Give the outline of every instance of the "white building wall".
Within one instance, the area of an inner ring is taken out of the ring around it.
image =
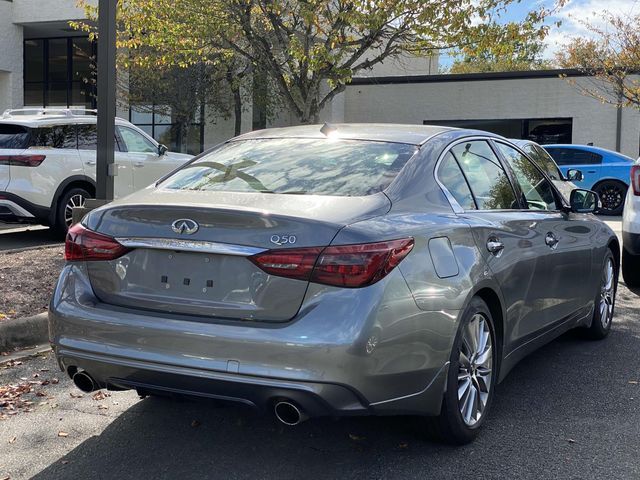
[[[13,108],[22,106],[23,102],[23,36],[22,27],[12,22],[12,9],[14,5],[12,2],[0,1],[0,44],[2,47],[0,50],[0,113],[8,108]]]
[[[577,144],[593,143],[597,146],[615,150],[616,144],[616,108],[581,95],[577,89],[562,79],[553,77],[464,81],[449,81],[418,83],[349,86],[345,94],[345,122],[382,122],[420,124],[424,121],[455,120],[562,118],[573,118],[572,141]],[[640,144],[640,113],[627,109],[623,113],[621,152],[634,158],[638,156]]]
[[[13,12],[12,17],[14,23],[23,24],[30,23],[60,21],[76,20],[85,18],[83,9],[77,6],[77,0],[13,0]],[[97,4],[97,0],[90,0],[88,3]]]

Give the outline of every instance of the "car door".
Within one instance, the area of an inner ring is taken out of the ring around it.
[[[153,183],[175,168],[175,163],[165,155],[159,155],[158,145],[152,141],[139,131],[131,127],[120,125],[117,128],[134,170],[133,174],[135,190],[144,188]]]
[[[588,288],[591,272],[592,238],[596,233],[596,224],[591,216],[574,214],[563,211],[561,199],[553,188],[552,183],[533,162],[513,146],[497,139],[493,143],[512,172],[526,204],[527,211],[522,212],[531,222],[530,228],[536,233],[535,242],[544,245],[545,254],[539,263],[540,273],[544,279],[544,289],[533,308],[541,313],[539,318],[531,317],[531,325],[525,328],[532,331],[543,321],[542,328],[548,328],[559,322],[586,315],[595,292]]]
[[[473,139],[460,142],[451,147],[450,152],[464,174],[473,195],[475,209],[465,209],[464,216],[470,225],[480,252],[501,289],[506,305],[507,319],[505,326],[507,349],[512,349],[534,337],[547,325],[550,319],[548,308],[555,294],[546,275],[548,271],[548,257],[553,252],[545,242],[545,230],[539,223],[542,219],[541,215],[526,209],[519,188],[515,185],[489,140],[485,139]]]
[[[545,147],[545,149],[554,159],[560,168],[564,176],[566,177],[568,170],[572,168],[580,170],[583,174],[583,180],[579,182],[574,182],[580,188],[592,189],[593,185],[600,179],[602,167],[602,156],[596,153],[577,148],[559,147]]]
[[[78,151],[84,165],[86,175],[95,180],[96,178],[96,167],[97,161],[96,157],[97,141],[97,127],[95,123],[92,124],[77,124],[78,146]],[[117,167],[117,174],[114,180],[114,198],[120,198],[133,192],[134,191],[133,172],[133,166],[128,156],[122,151],[116,138],[114,138],[114,161]]]

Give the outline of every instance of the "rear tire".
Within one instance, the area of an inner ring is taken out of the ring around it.
[[[474,297],[463,314],[451,353],[446,386],[440,416],[428,419],[430,432],[441,440],[454,445],[464,445],[474,440],[487,417],[492,402],[497,370],[497,353],[494,323],[492,316],[485,302],[478,297]]]
[[[617,289],[618,271],[612,251],[608,250],[601,268],[600,281],[594,304],[594,311],[591,325],[587,330],[588,337],[594,340],[600,340],[607,337],[611,328],[614,313],[615,301],[615,297]]]
[[[622,273],[626,286],[630,288],[636,288],[640,287],[640,255],[633,255],[624,248],[623,247],[622,258]]]
[[[605,180],[597,185],[594,190],[599,196],[602,204],[602,208],[597,213],[604,215],[610,215],[612,216],[621,215],[623,210],[625,198],[628,187],[623,182],[612,180]]]
[[[56,208],[56,214],[55,223],[53,227],[54,234],[61,237],[65,236],[71,223],[71,211],[74,206],[83,206],[87,198],[91,198],[90,194],[83,188],[76,187],[68,190],[59,198]]]

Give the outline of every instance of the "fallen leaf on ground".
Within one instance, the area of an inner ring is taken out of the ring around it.
[[[63,431],[59,431],[58,433],[58,437],[68,437],[69,434],[68,433]]]
[[[191,423],[191,427],[195,427],[194,428],[199,426],[202,424],[197,420],[193,420]]]
[[[109,409],[108,408],[108,406],[104,405],[100,404],[102,405],[98,405],[98,409],[103,410]]]
[[[8,443],[11,444],[15,443],[15,442],[17,439],[16,435],[15,437],[14,435],[9,441]]]
[[[67,460],[62,460],[61,463],[66,465],[67,464],[70,462]]]
[[[70,392],[70,396],[73,398],[82,398],[84,395],[80,393],[72,392]]]
[[[570,438],[566,440],[569,442],[570,443],[576,443],[576,440]]]
[[[409,445],[408,444],[407,442],[401,442],[398,446],[398,448],[403,449],[407,449]]]
[[[359,441],[364,440],[367,438],[365,437],[358,436],[354,434],[349,434],[349,438],[354,441]]]
[[[93,400],[100,401],[98,400],[103,400],[107,397],[110,397],[111,395],[110,393],[100,390],[98,391],[92,395]]]
[[[638,382],[639,381],[631,380],[627,382],[630,384],[638,384]]]
[[[0,477],[0,480],[10,480],[11,477],[8,475],[7,475],[3,477]]]

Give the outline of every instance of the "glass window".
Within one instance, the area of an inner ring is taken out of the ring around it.
[[[97,150],[97,128],[96,124],[85,124],[83,125],[77,125],[78,149],[85,150]],[[114,137],[114,151],[120,151],[120,149],[117,142]]]
[[[0,149],[22,149],[27,148],[29,137],[29,129],[23,126],[6,124],[0,124]]]
[[[85,37],[72,39],[72,77],[74,81],[84,81],[90,79],[92,74],[92,44],[89,39]]]
[[[522,192],[527,202],[528,208],[534,210],[556,210],[557,208],[555,197],[551,184],[531,161],[515,149],[510,146],[497,141],[496,143],[499,149],[513,170]]]
[[[550,155],[551,155],[558,165],[573,165],[596,164],[600,164],[602,161],[602,156],[598,154],[584,150],[572,148],[567,148],[554,147],[550,148],[545,148]]]
[[[347,140],[284,138],[236,141],[231,142],[186,166],[168,179],[163,186],[172,189],[233,191],[350,196],[359,196],[373,194],[384,190],[392,181],[417,150],[416,146],[396,143]]]
[[[67,77],[68,67],[68,54],[67,47],[68,43],[66,38],[61,38],[57,39],[48,39],[48,80],[51,82],[65,82],[69,79]]]
[[[486,141],[470,141],[455,145],[451,150],[456,158],[468,181],[479,209],[484,210],[516,209],[520,207],[508,178],[498,159]]]
[[[47,105],[54,106],[62,106],[64,107],[68,106],[67,95],[67,83],[50,83],[48,90],[48,101]]]
[[[455,158],[451,153],[447,153],[440,165],[438,172],[438,177],[441,182],[453,196],[461,207],[466,210],[476,209],[475,203],[468,185],[461,170]]]
[[[540,168],[553,180],[562,180],[563,177],[559,169],[553,159],[543,148],[533,144],[527,144],[522,149],[532,158],[539,168]]]
[[[26,40],[24,44],[24,82],[44,82],[44,40]]]
[[[123,127],[118,127],[118,129],[128,152],[139,153],[158,153],[158,147],[141,134],[129,128]]]
[[[44,98],[44,83],[35,83],[31,84],[26,84],[24,88],[24,106],[37,106],[41,107],[45,105]]]
[[[30,145],[36,147],[73,149],[77,148],[76,133],[75,127],[72,125],[36,128],[32,130],[32,133]]]

